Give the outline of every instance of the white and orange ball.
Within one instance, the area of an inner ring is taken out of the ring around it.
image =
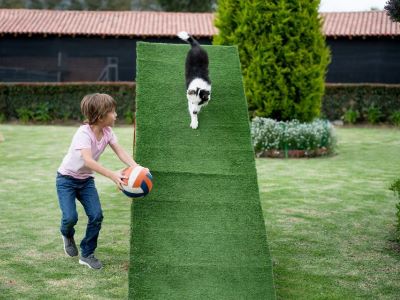
[[[128,167],[123,170],[122,174],[127,177],[123,179],[124,184],[122,185],[123,189],[122,192],[129,197],[134,198],[138,198],[146,196],[151,190],[153,186],[151,173],[145,168],[141,166],[137,165],[136,167]]]

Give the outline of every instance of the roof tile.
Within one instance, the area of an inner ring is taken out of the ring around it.
[[[198,37],[211,37],[217,33],[217,29],[213,26],[214,14],[210,13],[183,13],[161,12],[115,11],[69,11],[14,9],[0,9],[0,34],[43,34],[76,35],[125,36],[145,36],[168,37],[175,36],[177,32],[184,30]],[[326,36],[400,36],[400,24],[392,22],[383,10],[367,12],[321,13],[323,21],[323,31]]]

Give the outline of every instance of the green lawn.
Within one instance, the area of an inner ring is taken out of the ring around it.
[[[128,287],[128,275],[131,200],[118,191],[111,181],[98,174],[96,181],[102,203],[104,214],[103,226],[100,235],[97,256],[103,261],[105,269],[97,272],[78,264],[78,259],[65,256],[59,231],[60,213],[55,188],[55,177],[56,171],[69,146],[72,137],[77,127],[0,125],[0,130],[7,141],[0,143],[0,173],[2,177],[0,184],[0,298],[9,299],[113,299],[122,299],[127,297]],[[132,128],[115,128],[115,131],[121,143],[131,154],[132,150]],[[101,158],[101,162],[108,167],[116,170],[124,167],[109,148]],[[77,243],[83,237],[86,226],[87,219],[82,207],[78,205],[79,220],[76,229]]]
[[[338,129],[339,155],[330,158],[290,160],[257,159],[257,168],[263,208],[270,249],[274,266],[274,277],[277,295],[281,299],[398,299],[400,288],[400,259],[399,246],[390,241],[393,236],[396,200],[387,187],[396,177],[400,177],[400,131],[392,129],[352,129]],[[60,215],[54,186],[55,172],[77,127],[2,125],[0,130],[7,140],[0,144],[0,246],[0,299],[126,299],[128,294],[128,275],[130,224],[130,200],[116,190],[112,182],[100,176],[96,180],[102,201],[105,218],[99,241],[99,247],[96,253],[106,266],[100,271],[94,271],[79,265],[77,259],[65,257],[58,228]],[[129,152],[132,148],[132,129],[128,127],[115,129],[121,143]],[[119,169],[123,166],[108,150],[102,157],[101,162],[111,168]],[[77,226],[77,237],[83,237],[86,219],[83,209],[79,208],[80,221]]]
[[[271,254],[274,264],[274,277],[278,297],[284,299],[400,299],[400,248],[390,241],[394,235],[395,213],[395,198],[387,187],[396,177],[400,177],[400,131],[396,129],[359,129],[338,129],[339,148],[337,156],[331,158],[287,160],[258,159],[257,164],[260,190]]]

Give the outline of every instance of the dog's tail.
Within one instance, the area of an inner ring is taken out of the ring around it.
[[[188,43],[193,47],[196,46],[200,46],[200,45],[197,40],[193,38],[190,34],[185,31],[182,31],[177,34],[178,37]]]

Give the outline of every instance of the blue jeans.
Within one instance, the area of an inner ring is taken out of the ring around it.
[[[76,203],[75,199],[79,200],[84,208],[85,212],[88,217],[88,222],[85,236],[80,244],[81,252],[82,257],[86,257],[95,251],[103,217],[100,201],[94,181],[92,177],[85,179],[78,179],[58,173],[57,172],[56,185],[59,203],[62,214],[60,232],[66,237],[73,237],[75,233],[74,227],[78,220],[78,214],[76,208]]]

